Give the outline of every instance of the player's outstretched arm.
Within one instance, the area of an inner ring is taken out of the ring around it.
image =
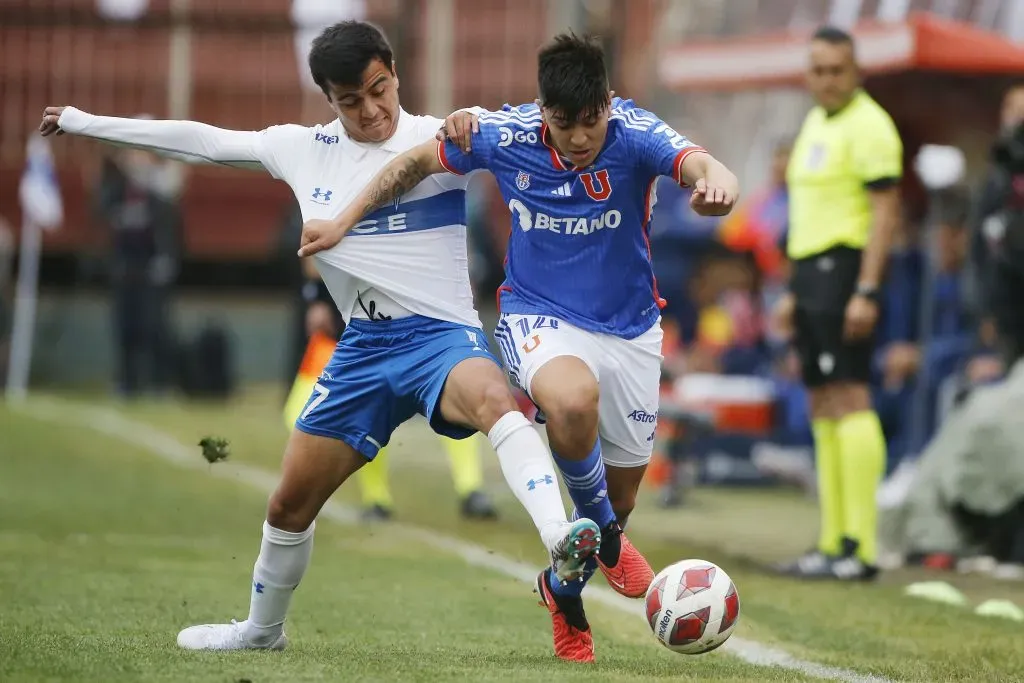
[[[680,175],[683,182],[693,187],[690,203],[695,212],[703,216],[722,216],[729,213],[739,198],[739,183],[735,175],[723,164],[706,152],[698,152],[687,155],[680,166]]]
[[[227,130],[192,121],[134,119],[93,115],[70,106],[45,107],[39,130],[43,136],[68,133],[96,139],[116,145],[145,149],[163,156],[193,163],[206,163],[258,169],[262,167],[258,152],[260,141],[258,132]]]
[[[297,254],[301,257],[309,256],[334,246],[362,219],[369,213],[397,199],[415,187],[430,175],[447,172],[439,157],[439,142],[432,140],[411,149],[392,160],[371,180],[360,194],[333,220],[311,220],[304,223],[300,249]]]

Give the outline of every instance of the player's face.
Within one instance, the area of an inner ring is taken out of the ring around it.
[[[387,66],[376,58],[365,69],[359,86],[343,86],[328,82],[328,100],[350,137],[357,142],[381,142],[391,138],[396,128],[399,115],[398,79],[393,70],[393,66]]]
[[[556,149],[578,167],[586,167],[594,162],[604,144],[607,133],[609,117],[609,109],[606,105],[598,114],[570,121],[556,110],[542,109],[544,120],[548,127],[552,143]]]
[[[811,43],[809,68],[806,76],[807,86],[815,101],[827,111],[832,112],[840,110],[849,102],[860,83],[860,75],[854,57],[853,47],[848,44],[835,44],[818,40]]]

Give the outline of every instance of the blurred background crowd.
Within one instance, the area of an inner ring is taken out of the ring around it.
[[[724,220],[701,218],[690,212],[686,190],[660,181],[650,240],[665,311],[665,394],[658,464],[649,475],[670,505],[685,500],[686,484],[799,485],[812,492],[814,476],[807,402],[794,352],[772,325],[771,309],[786,288],[787,164],[790,145],[811,103],[800,84],[807,34],[827,22],[853,31],[869,92],[893,116],[905,145],[904,218],[890,256],[874,365],[873,396],[888,440],[888,478],[881,502],[901,512],[888,541],[904,555],[939,563],[980,539],[962,518],[1023,512],[1024,484],[996,511],[964,505],[963,483],[936,480],[927,500],[921,499],[930,451],[941,462],[987,453],[980,469],[991,479],[1024,468],[1024,440],[991,436],[1017,427],[1009,399],[971,419],[967,406],[976,387],[1004,384],[1019,353],[1015,314],[1024,279],[1005,263],[998,217],[1020,197],[1024,94],[1024,3],[1020,0],[285,0],[8,0],[0,8],[0,377],[6,374],[22,222],[18,185],[26,166],[26,144],[45,105],[71,104],[99,114],[193,119],[247,131],[282,122],[322,123],[331,113],[305,70],[309,42],[323,27],[345,18],[367,19],[383,27],[394,47],[405,109],[442,116],[458,107],[528,101],[535,97],[534,51],[549,35],[568,26],[600,36],[609,56],[613,89],[656,113],[736,170],[744,191],[740,207]],[[44,234],[31,378],[32,387],[103,387],[126,399],[143,395],[227,397],[241,385],[276,383],[289,390],[311,330],[338,332],[338,323],[316,282],[293,255],[302,223],[287,187],[262,175],[161,161],[146,153],[117,150],[66,137],[52,149],[64,220]],[[472,276],[486,327],[492,322],[510,219],[493,181],[475,179],[468,205]],[[918,509],[928,509],[929,530],[915,530]],[[954,522],[933,529],[939,508]],[[963,438],[935,438],[950,428]]]

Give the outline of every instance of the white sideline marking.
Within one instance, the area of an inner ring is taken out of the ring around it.
[[[140,448],[176,465],[194,469],[209,469],[213,475],[226,479],[243,482],[268,494],[276,487],[277,475],[257,467],[229,461],[219,463],[213,468],[203,462],[195,447],[189,448],[175,438],[145,423],[128,418],[110,409],[93,407],[65,400],[33,398],[27,401],[9,405],[12,409],[42,420],[58,424],[68,424],[71,420],[78,425]],[[457,555],[471,565],[492,570],[530,584],[535,581],[539,568],[504,557],[478,545],[425,528],[393,522],[384,527],[389,531],[405,535],[421,543]],[[760,666],[773,666],[796,671],[817,678],[855,683],[890,683],[888,679],[857,673],[851,670],[823,665],[799,659],[781,650],[733,635],[722,649],[748,663]],[[641,601],[627,599],[602,586],[589,586],[588,599],[643,618],[645,614]],[[329,500],[319,515],[345,525],[357,525],[359,521],[358,509]]]

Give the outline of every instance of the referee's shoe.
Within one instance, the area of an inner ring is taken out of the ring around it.
[[[857,542],[845,537],[842,542],[842,555],[830,555],[814,549],[792,561],[775,566],[777,573],[795,578],[811,580],[872,581],[879,575],[877,566],[866,564],[856,556]]]

